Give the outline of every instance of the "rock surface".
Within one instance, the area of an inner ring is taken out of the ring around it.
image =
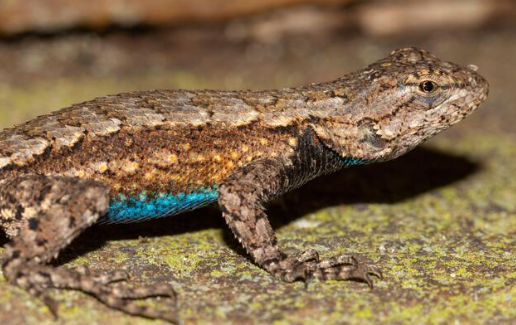
[[[491,85],[490,98],[474,115],[421,148],[397,160],[388,163],[348,169],[313,182],[272,205],[269,212],[277,229],[281,245],[291,252],[314,248],[328,256],[336,253],[353,252],[382,266],[387,278],[370,291],[364,284],[348,282],[311,283],[306,290],[301,283],[285,284],[274,281],[245,257],[215,209],[206,209],[161,221],[121,227],[97,227],[83,234],[55,263],[65,268],[86,264],[93,268],[107,270],[126,269],[136,282],[170,281],[178,291],[181,316],[187,324],[514,324],[516,320],[516,104],[516,45],[511,29],[471,34],[438,34],[422,39],[370,39],[343,37],[290,40],[279,44],[243,43],[228,41],[216,31],[203,36],[198,32],[172,35],[145,33],[131,37],[117,33],[100,37],[82,34],[46,39],[32,38],[0,45],[0,128],[64,106],[100,95],[138,89],[163,88],[260,88],[281,87],[326,80],[361,67],[398,47],[412,45],[423,47],[450,61],[477,64]],[[6,325],[39,324],[142,324],[161,323],[127,316],[108,309],[90,297],[76,292],[53,292],[52,296],[60,302],[60,319],[55,323],[46,307],[23,291],[9,285],[0,276],[0,323]]]

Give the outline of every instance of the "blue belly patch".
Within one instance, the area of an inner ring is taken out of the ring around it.
[[[133,197],[127,197],[123,195],[119,195],[112,198],[108,213],[101,222],[106,223],[126,223],[146,220],[173,215],[183,212],[196,209],[209,204],[214,203],[217,199],[217,192],[215,187],[211,189],[202,189],[194,192],[173,194],[167,193],[150,194],[146,192],[142,192],[138,195]]]

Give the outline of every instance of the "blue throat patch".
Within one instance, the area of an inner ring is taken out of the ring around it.
[[[126,223],[140,221],[173,215],[198,208],[213,203],[217,200],[217,191],[215,187],[210,189],[201,189],[194,192],[173,194],[167,193],[159,193],[155,195],[151,195],[146,192],[142,192],[138,195],[133,197],[128,197],[121,195],[112,198],[108,213],[101,222],[108,223]]]
[[[361,159],[349,157],[343,157],[339,156],[340,159],[346,167],[350,166],[363,165],[367,162]]]

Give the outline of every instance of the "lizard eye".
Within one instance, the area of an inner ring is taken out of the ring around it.
[[[426,81],[422,81],[419,85],[419,89],[424,93],[429,94],[435,92],[439,86],[434,82],[429,80],[424,80]]]

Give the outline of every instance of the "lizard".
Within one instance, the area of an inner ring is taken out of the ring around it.
[[[345,167],[392,160],[467,117],[487,98],[489,86],[474,65],[462,66],[442,60],[425,50],[409,47],[393,51],[386,57],[362,69],[332,81],[276,90],[156,90],[131,92],[101,97],[62,109],[0,132],[0,226],[11,241],[4,246],[2,270],[6,280],[39,298],[56,314],[56,303],[46,292],[51,288],[77,290],[90,294],[109,307],[133,315],[179,323],[178,311],[171,307],[162,312],[134,301],[156,296],[167,297],[176,304],[175,290],[165,282],[131,288],[125,272],[102,273],[83,267],[70,269],[48,265],[75,238],[93,224],[134,222],[165,217],[217,203],[228,226],[254,262],[281,282],[320,280],[357,280],[372,285],[374,277],[383,278],[379,266],[364,262],[350,253],[322,259],[314,249],[288,256],[280,247],[265,211],[266,203],[321,175],[331,173]]]

